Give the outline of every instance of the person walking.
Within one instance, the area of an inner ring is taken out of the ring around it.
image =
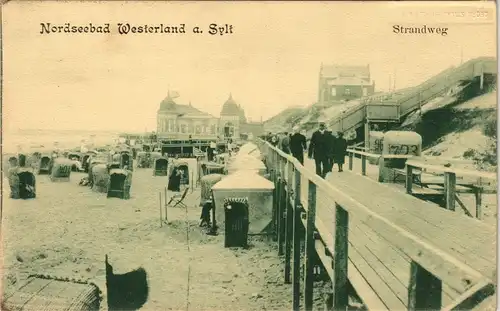
[[[283,136],[280,141],[280,147],[282,151],[288,154],[290,154],[290,137],[288,133],[289,132],[285,132]]]
[[[329,172],[332,172],[334,164],[335,164],[335,156],[334,158],[336,142],[336,137],[333,131],[334,130],[330,131],[329,130],[330,138],[330,148],[331,148],[328,152],[329,168]]]
[[[214,159],[214,152],[217,146],[215,141],[210,141],[209,147],[207,149],[207,155],[208,161],[213,161]]]
[[[316,170],[316,174],[324,178],[326,174],[329,170],[329,153],[332,149],[331,144],[331,136],[326,130],[326,126],[324,122],[321,122],[318,130],[314,132],[311,138],[309,146],[308,155],[310,159],[314,158],[315,162]]]
[[[299,132],[298,128],[294,128],[294,132],[290,139],[290,150],[294,158],[295,157],[303,166],[304,162],[304,153],[307,148],[306,141],[306,137]]]
[[[338,165],[338,171],[341,172],[343,171],[343,165],[345,161],[345,158],[347,150],[347,143],[346,139],[343,138],[343,134],[342,132],[338,132],[337,134],[337,138],[335,140],[335,145],[333,149],[334,155],[334,160]]]

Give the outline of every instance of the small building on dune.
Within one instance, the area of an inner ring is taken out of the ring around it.
[[[318,96],[318,105],[327,105],[337,103],[341,103],[346,100],[351,100],[372,95],[375,90],[375,82],[371,81],[369,65],[363,66],[322,65],[321,65],[319,75]]]

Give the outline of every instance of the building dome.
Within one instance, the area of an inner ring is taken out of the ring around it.
[[[229,116],[240,116],[241,112],[240,113],[240,109],[232,97],[232,95],[230,94],[228,99],[224,104],[221,111],[221,117],[222,115]]]
[[[175,108],[177,104],[175,102],[171,97],[169,93],[166,98],[160,103],[160,111],[162,111],[171,110]]]

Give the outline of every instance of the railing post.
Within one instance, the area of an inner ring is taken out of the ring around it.
[[[300,226],[302,225],[301,220],[301,212],[302,208],[301,203],[301,177],[300,173],[297,169],[295,172],[295,197],[293,211],[293,304],[293,311],[298,311],[300,308],[300,272],[301,268],[300,257],[301,257]]]
[[[334,277],[333,284],[333,310],[345,310],[348,305],[348,236],[349,216],[347,211],[339,205],[335,203],[335,217],[334,240],[334,256],[332,264]]]
[[[316,201],[316,185],[309,179],[308,190],[307,221],[306,230],[306,238],[305,242],[306,244],[305,269],[304,284],[304,306],[306,311],[312,310],[313,305],[314,275],[315,253],[315,239],[314,235],[315,227]]]
[[[442,306],[442,281],[426,270],[417,263],[412,260],[410,271],[410,283],[408,287],[408,311],[423,310],[440,310]]]
[[[455,211],[455,205],[456,183],[456,177],[455,173],[449,172],[445,172],[444,193],[445,191],[445,203],[446,209],[450,210]]]
[[[475,196],[476,208],[476,218],[478,219],[482,219],[482,187],[480,186],[475,188],[475,193],[474,191]]]
[[[349,164],[349,170],[352,170],[353,168],[353,158],[354,154],[353,152],[349,152],[349,157],[348,162],[349,160],[348,166]]]
[[[408,194],[412,194],[413,176],[413,168],[411,165],[407,164],[406,165],[406,193]]]
[[[283,173],[280,175],[282,176],[279,185],[279,205],[278,210],[279,212],[277,222],[278,220],[278,256],[282,256],[284,252],[284,247],[283,249],[284,244],[283,242],[284,236],[284,232],[285,228],[284,227],[285,223],[284,222],[284,218],[286,211],[286,198],[285,187],[286,183],[284,179]]]
[[[362,154],[361,157],[362,171],[362,175],[365,176],[366,174],[366,155]]]
[[[288,186],[286,190],[285,213],[286,217],[285,232],[285,258],[284,279],[286,284],[291,283],[291,255],[292,245],[293,223],[293,208],[290,203],[292,189],[295,184],[293,180],[293,171],[294,165],[290,162],[288,162]]]

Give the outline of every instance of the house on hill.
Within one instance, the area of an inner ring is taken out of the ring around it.
[[[375,88],[375,82],[370,79],[370,69],[369,65],[363,66],[324,65],[322,64],[320,68],[318,90],[318,104],[322,106],[337,103],[341,103],[346,100],[356,99],[365,96],[373,95]]]

